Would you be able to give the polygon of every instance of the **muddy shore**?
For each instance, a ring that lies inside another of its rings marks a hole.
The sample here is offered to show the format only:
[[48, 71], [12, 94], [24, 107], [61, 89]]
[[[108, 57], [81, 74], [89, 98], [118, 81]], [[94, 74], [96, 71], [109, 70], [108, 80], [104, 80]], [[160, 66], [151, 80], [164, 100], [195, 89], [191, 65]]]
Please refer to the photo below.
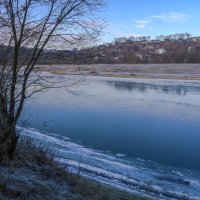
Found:
[[71, 75], [76, 74], [80, 74], [98, 76], [120, 77], [135, 78], [142, 78], [165, 79], [169, 79], [192, 80], [200, 80], [200, 64], [98, 64], [92, 65], [52, 65], [51, 67], [47, 65], [39, 65], [38, 68], [41, 71], [52, 71], [53, 73], [60, 74]]

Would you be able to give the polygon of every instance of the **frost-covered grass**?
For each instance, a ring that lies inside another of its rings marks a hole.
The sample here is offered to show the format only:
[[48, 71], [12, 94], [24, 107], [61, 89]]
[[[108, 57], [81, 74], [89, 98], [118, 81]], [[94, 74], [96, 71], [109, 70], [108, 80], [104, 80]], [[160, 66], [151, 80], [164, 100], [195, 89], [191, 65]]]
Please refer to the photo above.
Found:
[[79, 174], [73, 174], [67, 171], [67, 165], [60, 165], [54, 161], [54, 154], [52, 150], [42, 145], [37, 146], [33, 145], [32, 140], [25, 138], [21, 138], [18, 145], [16, 154], [15, 159], [11, 161], [5, 158], [0, 164], [0, 199], [5, 199], [12, 200], [10, 199], [39, 200], [43, 199], [52, 200], [54, 199], [59, 200], [117, 200], [123, 199], [126, 200], [138, 200], [142, 199], [131, 194], [124, 192], [118, 190], [98, 183], [97, 182], [88, 180], [79, 176]]

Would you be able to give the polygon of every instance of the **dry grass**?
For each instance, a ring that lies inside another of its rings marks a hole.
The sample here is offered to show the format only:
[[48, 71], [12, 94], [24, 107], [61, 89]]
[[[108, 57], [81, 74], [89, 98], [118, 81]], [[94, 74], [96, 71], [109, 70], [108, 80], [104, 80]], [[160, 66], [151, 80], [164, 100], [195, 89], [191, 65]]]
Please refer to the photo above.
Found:
[[29, 139], [25, 138], [20, 138], [17, 148], [15, 158], [12, 160], [10, 160], [5, 157], [0, 164], [0, 200], [2, 196], [7, 199], [41, 199], [42, 196], [46, 199], [52, 199], [52, 196], [57, 195], [57, 190], [64, 190], [67, 194], [69, 191], [67, 180], [68, 175], [64, 166], [59, 166], [54, 160], [54, 153], [52, 149], [50, 149], [43, 145], [35, 146], [33, 142]]
[[[198, 64], [93, 64], [88, 66], [90, 67], [85, 68], [84, 71], [76, 71], [73, 69], [77, 67], [76, 65], [72, 65], [68, 64], [70, 65], [55, 65], [54, 68], [54, 73], [57, 74], [71, 75], [76, 74], [80, 74], [100, 76], [110, 77], [131, 78], [148, 78], [159, 79], [192, 80], [200, 80], [200, 65]], [[49, 69], [47, 65], [39, 65], [38, 68], [42, 71], [49, 71]]]
[[70, 191], [75, 194], [79, 194], [80, 195], [76, 197], [75, 200], [145, 200], [145, 198], [139, 197], [132, 194], [115, 189], [109, 186], [104, 185], [97, 182], [82, 178], [78, 181], [78, 182], [76, 186], [72, 188], [71, 189]]
[[88, 180], [81, 177], [79, 169], [77, 174], [70, 173], [67, 166], [60, 165], [54, 161], [54, 153], [53, 149], [50, 149], [42, 144], [35, 146], [33, 142], [29, 139], [25, 138], [20, 138], [17, 148], [15, 159], [11, 161], [5, 158], [0, 164], [0, 200], [5, 199], [12, 200], [10, 199], [31, 200], [38, 200], [42, 199], [49, 200], [59, 200], [63, 199], [70, 200], [135, 200], [141, 200], [141, 198], [135, 196], [98, 183], [93, 181]]

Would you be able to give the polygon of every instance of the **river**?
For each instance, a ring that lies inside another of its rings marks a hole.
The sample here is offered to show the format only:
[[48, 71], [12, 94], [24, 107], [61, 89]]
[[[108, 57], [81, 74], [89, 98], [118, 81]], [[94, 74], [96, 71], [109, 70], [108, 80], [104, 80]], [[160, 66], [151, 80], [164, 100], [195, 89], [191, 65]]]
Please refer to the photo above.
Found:
[[[200, 81], [163, 80], [155, 79], [135, 79], [100, 77], [86, 77], [85, 81], [70, 88], [70, 93], [63, 89], [52, 89], [45, 93], [41, 93], [28, 100], [18, 126], [21, 134], [28, 135], [36, 140], [43, 140], [54, 147], [57, 152], [57, 159], [59, 162], [66, 163], [76, 170], [78, 166], [84, 171], [84, 175], [90, 178], [136, 193], [142, 193], [151, 198], [170, 199], [180, 199], [184, 197], [191, 199], [200, 199], [200, 92]], [[66, 76], [66, 82], [70, 78]]]

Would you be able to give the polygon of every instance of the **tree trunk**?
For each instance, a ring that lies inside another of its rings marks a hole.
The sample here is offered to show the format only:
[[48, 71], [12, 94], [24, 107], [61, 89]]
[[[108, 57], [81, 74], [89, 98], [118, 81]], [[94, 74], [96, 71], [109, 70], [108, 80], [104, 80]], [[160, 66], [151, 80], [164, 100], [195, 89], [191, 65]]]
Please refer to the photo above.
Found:
[[1, 160], [5, 157], [10, 158], [8, 159], [13, 159], [17, 145], [18, 137], [16, 133], [16, 129], [14, 121], [9, 115], [6, 109], [5, 108], [4, 100], [2, 96], [0, 96], [0, 160]]
[[13, 159], [14, 157], [14, 155], [15, 153], [18, 140], [18, 135], [17, 137], [15, 126], [10, 128], [10, 127], [6, 130], [0, 131], [0, 160], [4, 159], [2, 158], [6, 158]]

